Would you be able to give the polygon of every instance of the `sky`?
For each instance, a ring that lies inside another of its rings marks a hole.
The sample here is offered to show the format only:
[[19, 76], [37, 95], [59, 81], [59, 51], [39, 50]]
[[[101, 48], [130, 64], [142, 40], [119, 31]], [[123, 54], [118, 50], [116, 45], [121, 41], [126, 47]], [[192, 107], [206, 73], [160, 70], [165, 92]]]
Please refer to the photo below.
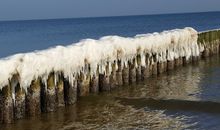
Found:
[[89, 17], [115, 16], [132, 15], [155, 14], [177, 13], [188, 12], [197, 12], [216, 11], [220, 11], [219, 4], [220, 6], [220, 0], [0, 0], [0, 21], [9, 20], [18, 20], [39, 19], [43, 19], [66, 18]]

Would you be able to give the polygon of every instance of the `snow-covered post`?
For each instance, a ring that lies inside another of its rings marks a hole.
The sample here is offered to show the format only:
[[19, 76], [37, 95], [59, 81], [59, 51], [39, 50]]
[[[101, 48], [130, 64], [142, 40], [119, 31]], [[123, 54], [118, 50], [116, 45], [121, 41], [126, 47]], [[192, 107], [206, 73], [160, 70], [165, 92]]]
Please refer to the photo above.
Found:
[[110, 78], [109, 74], [110, 76], [109, 67], [110, 66], [109, 62], [108, 62], [105, 68], [106, 68], [105, 71], [105, 73], [103, 74], [99, 74], [99, 83], [101, 91], [110, 91]]
[[133, 60], [129, 61], [129, 83], [131, 84], [136, 83], [136, 66], [135, 68], [136, 64], [136, 59], [134, 58]]
[[98, 69], [99, 71], [99, 66], [97, 66], [97, 68], [96, 73], [91, 76], [90, 85], [91, 94], [92, 93], [98, 93], [100, 91], [99, 88], [99, 73]]
[[48, 79], [47, 80], [46, 96], [46, 110], [47, 112], [51, 112], [55, 111], [57, 107], [56, 104], [57, 104], [56, 101], [56, 92], [55, 77], [54, 72], [51, 72], [49, 75]]
[[150, 54], [148, 53], [146, 53], [146, 57], [145, 60], [146, 66], [142, 66], [142, 79], [144, 80], [151, 76], [152, 65], [151, 62]]
[[122, 70], [122, 73], [123, 85], [128, 85], [129, 83], [129, 67], [127, 62], [126, 65], [125, 64]]
[[90, 75], [88, 75], [85, 73], [81, 72], [78, 79], [77, 83], [77, 87], [79, 90], [79, 95], [77, 96], [85, 96], [89, 94], [90, 90]]
[[16, 89], [14, 91], [15, 95], [14, 108], [14, 113], [15, 119], [19, 119], [24, 117], [25, 115], [25, 90], [20, 86], [19, 79], [19, 74], [15, 74], [15, 76], [14, 74], [10, 81], [10, 83], [12, 87], [12, 88]]
[[117, 60], [117, 64], [118, 68], [116, 72], [116, 81], [117, 79], [116, 83], [117, 81], [116, 85], [118, 86], [122, 86], [123, 85], [123, 81], [122, 70], [122, 64], [121, 60]]
[[211, 47], [211, 42], [210, 38], [211, 38], [209, 34], [212, 32], [203, 32], [199, 34], [198, 41], [199, 42], [204, 46], [204, 50], [202, 54], [202, 57], [206, 59], [207, 57], [211, 56], [212, 52]]
[[179, 59], [180, 58], [175, 58], [174, 61], [174, 67], [176, 68], [180, 66]]
[[141, 64], [141, 55], [139, 54], [138, 53], [136, 59], [137, 63], [136, 74], [136, 78], [137, 82], [140, 82], [142, 79]]
[[18, 86], [15, 88], [15, 108], [14, 110], [15, 114], [15, 118], [18, 119], [23, 118], [25, 115], [25, 90]]
[[206, 58], [210, 56], [210, 48], [209, 50], [208, 46], [206, 46], [203, 54], [203, 57]]
[[157, 65], [158, 74], [162, 74], [164, 71], [164, 62], [158, 62]]
[[116, 65], [117, 64], [115, 60], [111, 65], [112, 69], [112, 71], [110, 75], [110, 80], [109, 78], [110, 82], [110, 88], [113, 89], [117, 87], [117, 83], [116, 70], [117, 70]]
[[174, 61], [172, 60], [168, 60], [167, 65], [168, 65], [168, 69], [169, 71], [174, 69]]
[[[158, 74], [161, 74], [167, 70], [165, 70], [165, 66], [166, 62], [163, 60], [159, 60], [157, 64], [157, 68]], [[163, 57], [162, 53], [160, 53], [158, 58], [161, 59], [163, 59], [164, 55]]]
[[90, 72], [91, 74], [90, 65], [87, 60], [86, 58], [84, 61], [84, 70], [81, 72], [80, 72], [77, 83], [77, 87], [79, 91], [79, 95], [77, 96], [85, 96], [89, 94], [90, 92], [90, 81], [91, 77]]
[[63, 82], [64, 78], [62, 73], [58, 74], [57, 72], [56, 75], [58, 77], [56, 77], [58, 81], [55, 82], [57, 82], [56, 85], [57, 83], [56, 88], [56, 94], [57, 100], [56, 98], [57, 104], [58, 107], [65, 106], [64, 95], [64, 80]]
[[10, 85], [6, 85], [6, 86], [2, 88], [1, 95], [2, 95], [1, 97], [2, 103], [1, 108], [2, 106], [1, 111], [1, 115], [0, 115], [2, 119], [2, 123], [13, 123], [14, 119], [13, 106], [12, 90], [11, 86]]
[[[179, 58], [179, 65], [182, 66], [183, 66], [183, 57], [181, 55]], [[197, 58], [198, 58], [198, 57], [197, 56]]]
[[70, 78], [66, 77], [65, 76], [63, 80], [64, 84], [64, 94], [65, 104], [68, 105], [75, 104], [77, 100], [78, 95], [76, 94], [78, 94], [77, 89], [77, 80], [75, 76], [72, 80], [74, 81], [70, 81]]
[[152, 67], [152, 75], [157, 75], [158, 74], [157, 65], [158, 61], [157, 60], [157, 54], [153, 54], [153, 58]]
[[32, 81], [31, 85], [30, 86], [27, 90], [26, 99], [26, 109], [27, 115], [32, 116], [33, 116], [37, 115], [41, 113], [41, 95], [40, 97], [41, 93], [40, 95], [41, 89], [41, 83], [42, 85], [40, 78], [37, 79]]

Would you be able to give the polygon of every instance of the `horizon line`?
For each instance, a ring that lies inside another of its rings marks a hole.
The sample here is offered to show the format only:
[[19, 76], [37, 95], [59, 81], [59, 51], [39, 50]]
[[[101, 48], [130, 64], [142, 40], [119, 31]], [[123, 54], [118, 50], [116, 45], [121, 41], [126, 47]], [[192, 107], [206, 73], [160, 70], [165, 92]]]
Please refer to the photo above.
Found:
[[161, 15], [168, 15], [183, 14], [189, 14], [204, 13], [220, 12], [220, 10], [215, 10], [217, 11], [206, 11], [190, 12], [182, 12], [166, 13], [159, 13], [145, 14], [141, 14], [125, 15], [115, 15], [99, 16], [90, 16], [74, 17], [67, 17], [51, 18], [41, 18], [25, 19], [19, 19], [0, 20], [0, 22], [9, 22], [24, 21], [35, 21], [40, 20], [38, 21], [50, 20], [54, 20], [69, 19], [83, 19], [98, 18], [102, 18], [117, 17], [125, 17], [140, 16], [146, 16]]

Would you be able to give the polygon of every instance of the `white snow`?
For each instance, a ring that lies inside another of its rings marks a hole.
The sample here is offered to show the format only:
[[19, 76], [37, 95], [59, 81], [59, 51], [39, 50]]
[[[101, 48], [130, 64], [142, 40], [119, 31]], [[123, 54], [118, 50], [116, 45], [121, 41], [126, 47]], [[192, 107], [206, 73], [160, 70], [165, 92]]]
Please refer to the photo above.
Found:
[[[63, 72], [65, 77], [70, 79], [70, 82], [74, 80], [75, 75], [81, 71], [85, 73], [88, 73], [85, 67], [85, 63], [90, 64], [91, 70], [88, 74], [94, 75], [96, 74], [97, 66], [99, 66], [99, 73], [105, 73], [105, 67], [108, 62], [112, 63], [119, 58], [122, 62], [122, 67], [126, 66], [128, 61], [131, 60], [139, 54], [141, 55], [141, 65], [144, 66], [146, 65], [145, 61], [145, 57], [147, 53], [151, 54], [152, 53], [157, 54], [157, 58], [158, 62], [162, 62], [168, 60], [173, 60], [181, 56], [186, 56], [187, 60], [191, 56], [198, 56], [201, 50], [197, 43], [198, 32], [192, 28], [188, 27], [183, 29], [178, 29], [166, 31], [160, 33], [144, 34], [137, 35], [134, 37], [106, 36], [99, 39], [98, 40], [90, 39], [81, 40], [80, 42], [67, 46], [57, 46], [46, 50], [31, 52], [32, 53], [19, 54], [9, 57], [0, 60], [0, 89], [9, 83], [9, 81], [14, 74], [18, 73], [20, 77], [19, 81], [21, 86], [26, 90], [30, 85], [33, 80], [39, 77], [46, 81], [50, 72]], [[168, 49], [168, 56], [166, 56], [166, 52]], [[111, 71], [111, 64], [110, 69]]]

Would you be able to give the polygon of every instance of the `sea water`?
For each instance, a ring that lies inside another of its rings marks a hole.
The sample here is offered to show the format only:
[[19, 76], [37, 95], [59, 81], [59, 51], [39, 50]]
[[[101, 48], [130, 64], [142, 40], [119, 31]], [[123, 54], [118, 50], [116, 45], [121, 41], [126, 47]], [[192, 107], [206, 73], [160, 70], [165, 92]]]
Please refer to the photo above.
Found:
[[165, 30], [169, 30], [177, 28], [192, 27], [196, 29], [197, 31], [201, 31], [213, 29], [220, 28], [220, 12], [210, 12], [206, 13], [199, 13], [177, 14], [153, 15], [131, 16], [111, 17], [89, 18], [62, 19], [40, 20], [13, 21], [0, 21], [0, 57], [5, 57], [17, 53], [29, 52], [31, 51], [44, 49], [58, 45], [68, 45], [79, 41], [88, 38], [97, 39], [103, 36], [111, 35], [115, 35], [127, 37], [131, 37], [137, 35], [135, 34], [140, 34], [156, 32], [160, 32]]
[[[137, 85], [124, 86], [113, 91], [80, 98], [75, 105], [60, 109], [56, 112], [41, 115], [37, 117], [26, 118], [18, 121], [14, 124], [6, 125], [1, 125], [0, 129], [5, 130], [15, 129], [19, 130], [30, 129], [46, 129], [50, 130], [59, 129], [63, 130], [82, 129], [196, 129], [201, 130], [209, 129], [211, 130], [220, 129], [220, 110], [216, 110], [220, 105], [220, 83], [219, 79], [220, 71], [220, 61], [219, 56], [215, 56], [207, 60], [200, 61], [196, 64], [192, 64], [144, 81]], [[0, 56], [3, 57], [17, 53], [43, 49], [57, 45], [67, 45], [78, 41], [85, 38], [92, 38], [97, 39], [100, 37], [107, 35], [132, 36], [138, 34], [158, 31], [169, 30], [175, 28], [182, 28], [186, 26], [190, 26], [200, 31], [220, 28], [220, 12], [211, 12], [209, 13], [175, 14], [165, 15], [132, 16], [120, 17], [92, 18], [70, 19], [46, 20], [18, 21], [8, 21], [0, 22]], [[182, 102], [187, 106], [181, 107]], [[215, 105], [209, 107], [210, 103]]]

